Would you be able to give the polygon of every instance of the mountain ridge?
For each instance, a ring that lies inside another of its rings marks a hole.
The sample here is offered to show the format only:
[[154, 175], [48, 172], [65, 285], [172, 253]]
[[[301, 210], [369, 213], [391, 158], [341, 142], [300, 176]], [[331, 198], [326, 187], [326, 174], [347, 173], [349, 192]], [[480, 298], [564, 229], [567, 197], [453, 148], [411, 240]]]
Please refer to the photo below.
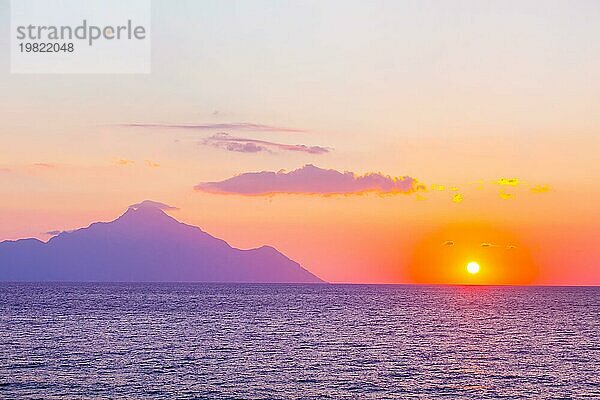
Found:
[[292, 283], [324, 283], [321, 279], [271, 246], [265, 245], [250, 249], [238, 249], [204, 231], [199, 227], [180, 222], [164, 211], [174, 209], [158, 202], [146, 201], [129, 207], [120, 217], [108, 222], [95, 222], [86, 227], [59, 233], [45, 242], [32, 238], [0, 242], [0, 280], [29, 281], [149, 281], [217, 282]]

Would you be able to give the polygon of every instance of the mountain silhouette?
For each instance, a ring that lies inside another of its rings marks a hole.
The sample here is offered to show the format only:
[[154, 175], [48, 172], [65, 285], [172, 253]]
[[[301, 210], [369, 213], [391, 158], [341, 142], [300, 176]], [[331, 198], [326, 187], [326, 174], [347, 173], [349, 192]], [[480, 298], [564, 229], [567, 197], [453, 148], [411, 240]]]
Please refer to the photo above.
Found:
[[123, 282], [146, 281], [291, 283], [319, 283], [323, 281], [272, 247], [268, 246], [247, 250], [234, 248], [224, 241], [208, 234], [197, 227], [182, 223], [163, 212], [174, 208], [157, 202], [145, 201], [129, 208], [124, 214], [114, 221], [93, 223], [88, 227], [69, 232], [63, 232], [45, 242], [35, 239], [27, 239], [0, 242], [0, 281], [102, 281]]

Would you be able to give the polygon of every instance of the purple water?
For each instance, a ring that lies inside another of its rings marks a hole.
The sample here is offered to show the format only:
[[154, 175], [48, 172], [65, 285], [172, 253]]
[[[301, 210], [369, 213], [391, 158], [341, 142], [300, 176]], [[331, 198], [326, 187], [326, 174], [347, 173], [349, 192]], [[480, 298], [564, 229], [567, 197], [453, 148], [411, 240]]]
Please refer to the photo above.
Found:
[[0, 283], [0, 398], [75, 398], [80, 399], [119, 398], [378, 398], [600, 398], [600, 288], [447, 287], [335, 285], [117, 284]]

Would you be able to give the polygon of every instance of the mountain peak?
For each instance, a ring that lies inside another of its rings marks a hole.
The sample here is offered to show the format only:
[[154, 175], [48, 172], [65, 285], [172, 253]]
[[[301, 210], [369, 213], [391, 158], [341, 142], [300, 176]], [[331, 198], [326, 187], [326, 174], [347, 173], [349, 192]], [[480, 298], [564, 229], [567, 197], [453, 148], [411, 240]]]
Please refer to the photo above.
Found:
[[144, 200], [144, 201], [129, 206], [128, 209], [138, 210], [143, 209], [155, 209], [163, 211], [170, 211], [179, 210], [179, 208], [160, 202], [155, 201], [151, 200]]
[[0, 247], [0, 280], [23, 281], [116, 281], [241, 282], [274, 283], [278, 282], [319, 283], [320, 279], [274, 248], [269, 246], [245, 250], [235, 248], [194, 226], [181, 223], [164, 212], [177, 209], [163, 203], [147, 200], [129, 207], [125, 213], [112, 222], [96, 222], [85, 228], [57, 235], [46, 243], [35, 240], [23, 240], [3, 243]]
[[145, 200], [143, 201], [129, 206], [125, 213], [123, 214], [116, 220], [113, 222], [120, 223], [127, 223], [135, 225], [153, 225], [157, 223], [166, 223], [170, 222], [179, 224], [179, 222], [165, 212], [170, 211], [178, 210], [178, 208], [163, 203], [150, 200]]

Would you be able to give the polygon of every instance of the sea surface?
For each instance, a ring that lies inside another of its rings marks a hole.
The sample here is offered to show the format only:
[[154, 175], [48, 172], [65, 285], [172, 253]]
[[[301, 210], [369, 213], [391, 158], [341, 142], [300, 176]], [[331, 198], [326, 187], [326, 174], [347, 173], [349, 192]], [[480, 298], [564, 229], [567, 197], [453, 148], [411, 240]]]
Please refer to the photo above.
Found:
[[159, 399], [176, 398], [243, 399], [332, 398], [385, 399], [400, 398], [497, 399], [502, 398], [569, 399], [600, 398], [600, 288], [534, 287], [327, 285], [128, 284], [0, 283], [0, 398], [13, 399]]

